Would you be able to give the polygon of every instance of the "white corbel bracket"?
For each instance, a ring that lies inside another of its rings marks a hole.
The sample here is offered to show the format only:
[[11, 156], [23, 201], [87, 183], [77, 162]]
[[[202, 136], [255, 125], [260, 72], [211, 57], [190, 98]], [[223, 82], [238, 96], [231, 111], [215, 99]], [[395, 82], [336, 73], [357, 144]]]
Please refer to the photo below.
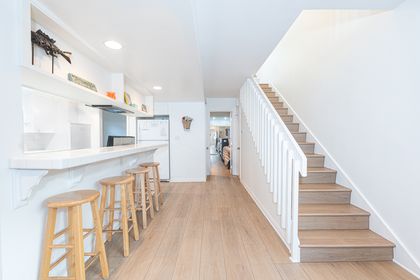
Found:
[[67, 171], [68, 179], [68, 183], [70, 188], [74, 187], [79, 184], [82, 180], [84, 176], [85, 172], [85, 166], [80, 167], [72, 168]]
[[12, 192], [12, 200], [14, 209], [22, 207], [28, 204], [28, 201], [31, 195], [34, 188], [38, 186], [43, 177], [48, 174], [48, 170], [33, 170], [17, 169], [12, 170], [12, 181], [13, 185]]

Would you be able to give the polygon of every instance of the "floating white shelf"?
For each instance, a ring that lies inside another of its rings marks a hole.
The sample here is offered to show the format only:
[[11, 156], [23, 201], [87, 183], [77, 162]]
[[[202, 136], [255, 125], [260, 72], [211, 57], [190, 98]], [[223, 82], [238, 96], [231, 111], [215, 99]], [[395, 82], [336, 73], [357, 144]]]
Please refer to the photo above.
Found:
[[57, 96], [76, 101], [77, 102], [88, 105], [112, 105], [131, 112], [133, 116], [140, 117], [151, 117], [152, 114], [140, 111], [136, 108], [115, 100], [104, 95], [85, 88], [58, 76], [48, 73], [33, 66], [20, 66], [21, 74], [21, 84], [26, 87]]

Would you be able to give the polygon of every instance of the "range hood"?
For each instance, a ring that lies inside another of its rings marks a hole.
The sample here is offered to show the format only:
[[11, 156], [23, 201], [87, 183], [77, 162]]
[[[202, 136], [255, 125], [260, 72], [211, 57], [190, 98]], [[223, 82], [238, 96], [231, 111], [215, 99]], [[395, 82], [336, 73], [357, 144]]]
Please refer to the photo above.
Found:
[[101, 109], [108, 112], [122, 114], [132, 114], [135, 112], [131, 111], [112, 105], [86, 105], [95, 108]]

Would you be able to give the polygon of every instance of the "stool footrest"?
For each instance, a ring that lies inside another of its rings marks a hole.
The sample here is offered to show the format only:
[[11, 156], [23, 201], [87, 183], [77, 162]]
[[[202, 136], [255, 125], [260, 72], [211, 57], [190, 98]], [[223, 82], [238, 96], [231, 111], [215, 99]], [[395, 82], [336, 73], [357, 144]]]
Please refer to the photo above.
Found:
[[85, 270], [87, 270], [94, 262], [97, 258], [98, 258], [99, 254], [94, 253], [94, 255], [93, 255], [89, 258], [85, 264]]
[[95, 228], [87, 229], [83, 229], [83, 231], [85, 234], [83, 235], [83, 239], [84, 239], [92, 233], [93, 233], [96, 228], [94, 227]]
[[51, 271], [53, 269], [60, 263], [69, 255], [72, 250], [69, 250], [65, 253], [53, 263], [51, 264], [50, 265], [49, 270]]
[[68, 248], [70, 249], [74, 247], [73, 245], [69, 244], [55, 244], [47, 246], [51, 249], [57, 249]]
[[[104, 211], [121, 211], [122, 208], [111, 208], [107, 207], [109, 208], [104, 208]], [[129, 206], [128, 205], [127, 210], [130, 210], [131, 208], [131, 206]]]
[[67, 227], [62, 230], [54, 234], [54, 238], [52, 239], [56, 239], [64, 234], [68, 231], [69, 231], [69, 229], [71, 228]]
[[[121, 229], [103, 229], [104, 232], [123, 232], [123, 230]], [[130, 231], [134, 228], [133, 225], [130, 225], [128, 231]]]

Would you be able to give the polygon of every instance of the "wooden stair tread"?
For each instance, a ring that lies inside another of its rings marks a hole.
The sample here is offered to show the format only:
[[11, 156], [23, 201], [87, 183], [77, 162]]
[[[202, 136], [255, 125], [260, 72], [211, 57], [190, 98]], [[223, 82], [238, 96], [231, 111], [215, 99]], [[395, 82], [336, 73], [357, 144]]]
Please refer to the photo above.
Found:
[[336, 173], [337, 171], [335, 170], [323, 167], [309, 167], [308, 169], [307, 167], [307, 172], [310, 173], [316, 173], [320, 172], [325, 173]]
[[303, 248], [353, 248], [374, 247], [396, 247], [393, 243], [384, 238], [370, 230], [303, 230], [299, 231], [300, 247]]
[[336, 184], [331, 184], [313, 183], [308, 183], [304, 184], [300, 184], [298, 189], [302, 192], [311, 192], [315, 191], [320, 192], [351, 192], [351, 189], [349, 189], [343, 186]]
[[357, 216], [368, 216], [371, 214], [353, 205], [349, 204], [299, 204], [299, 216]]

